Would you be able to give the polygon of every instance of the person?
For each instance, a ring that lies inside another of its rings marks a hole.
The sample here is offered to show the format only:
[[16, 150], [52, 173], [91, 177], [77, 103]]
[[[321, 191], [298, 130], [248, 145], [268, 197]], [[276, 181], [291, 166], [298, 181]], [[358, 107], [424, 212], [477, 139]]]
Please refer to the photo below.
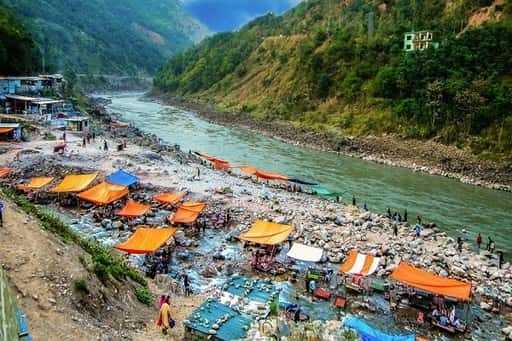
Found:
[[86, 147], [86, 139], [84, 135], [82, 142], [82, 146], [85, 147]]
[[421, 226], [420, 224], [416, 224], [415, 227], [415, 229], [416, 237], [420, 237], [421, 230]]
[[421, 225], [422, 223], [422, 219], [420, 215], [418, 215], [417, 218], [417, 224]]
[[93, 143], [95, 140], [96, 135], [95, 132], [92, 133], [92, 137]]
[[108, 151], [108, 144], [106, 140], [104, 140], [104, 151]]
[[422, 311], [418, 311], [417, 320], [417, 324], [423, 324], [424, 322], [424, 313]]
[[89, 144], [91, 143], [91, 134], [89, 133], [87, 133], [86, 137], [88, 145]]
[[490, 244], [489, 251], [492, 253], [494, 253], [495, 249], [495, 243], [493, 239]]
[[64, 132], [62, 136], [63, 141], [66, 142], [66, 132]]
[[387, 217], [391, 219], [392, 217], [391, 211], [389, 207], [387, 209]]
[[355, 206], [356, 206], [356, 199], [354, 195], [353, 196], [352, 201], [352, 205]]
[[460, 254], [462, 251], [463, 240], [462, 239], [459, 235], [457, 238], [457, 249]]
[[397, 218], [398, 222], [402, 222], [402, 217], [400, 213], [397, 213]]
[[480, 250], [482, 241], [482, 238], [481, 233], [478, 233], [476, 240], [476, 242], [478, 250]]
[[169, 296], [166, 296], [161, 305], [159, 312], [159, 317], [157, 321], [157, 325], [162, 329], [162, 333], [167, 336], [168, 330], [171, 326], [170, 325], [171, 318], [170, 309], [170, 300]]
[[189, 296], [191, 294], [190, 287], [190, 283], [189, 278], [187, 274], [184, 274], [183, 276], [183, 280], [185, 292], [185, 296]]
[[305, 279], [305, 284], [306, 292], [309, 292], [310, 284], [310, 279], [308, 275], [309, 274], [306, 274]]
[[5, 205], [3, 201], [0, 201], [0, 227], [3, 227], [3, 219], [4, 209]]
[[504, 261], [504, 255], [503, 251], [499, 250], [501, 251], [498, 251], [498, 257], [499, 269], [503, 269], [502, 268]]
[[297, 308], [294, 313], [294, 322], [300, 322], [300, 306], [298, 307]]
[[363, 206], [364, 211], [368, 211], [368, 208], [366, 202], [365, 202]]
[[338, 195], [336, 195], [336, 202], [339, 203], [340, 203], [341, 199], [340, 201], [340, 196]]
[[408, 221], [408, 213], [406, 208], [404, 211], [403, 221], [406, 222]]
[[398, 226], [395, 222], [393, 225], [393, 234], [395, 237], [398, 236]]
[[200, 168], [198, 167], [196, 167], [196, 172], [197, 172], [196, 176], [199, 181], [200, 178]]
[[313, 294], [316, 288], [316, 284], [315, 280], [311, 280], [309, 283], [309, 291]]

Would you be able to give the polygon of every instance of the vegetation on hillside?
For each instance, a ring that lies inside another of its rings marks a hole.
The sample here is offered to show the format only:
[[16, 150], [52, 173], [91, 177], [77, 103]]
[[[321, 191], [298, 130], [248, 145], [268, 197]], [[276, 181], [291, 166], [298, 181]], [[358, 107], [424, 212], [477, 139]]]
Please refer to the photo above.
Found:
[[17, 75], [27, 73], [29, 74], [38, 70], [40, 65], [39, 60], [39, 55], [32, 37], [20, 21], [13, 12], [4, 7], [0, 0], [0, 75]]
[[[225, 110], [248, 112], [254, 119], [285, 120], [309, 129], [322, 129], [353, 135], [392, 133], [414, 138], [435, 138], [441, 142], [471, 147], [477, 153], [488, 151], [501, 157], [512, 154], [512, 20], [512, 1], [472, 0], [449, 1], [445, 0], [402, 0], [386, 1], [354, 0], [350, 1], [312, 0], [303, 2], [282, 16], [267, 15], [257, 19], [237, 32], [219, 34], [204, 40], [201, 44], [172, 58], [156, 77], [155, 86], [173, 95], [192, 97], [214, 102]], [[407, 53], [403, 51], [404, 32], [415, 30], [433, 30], [435, 40], [441, 46], [421, 52]], [[488, 21], [469, 27], [470, 19], [477, 10], [489, 6]]]
[[83, 1], [51, 0], [0, 0], [20, 16], [24, 17], [37, 42], [50, 70], [63, 70], [69, 66], [78, 73], [126, 74], [152, 73], [161, 66], [166, 58], [199, 40], [206, 34], [206, 30], [202, 25], [186, 14], [177, 0], [148, 1], [140, 0], [108, 1], [95, 0]]

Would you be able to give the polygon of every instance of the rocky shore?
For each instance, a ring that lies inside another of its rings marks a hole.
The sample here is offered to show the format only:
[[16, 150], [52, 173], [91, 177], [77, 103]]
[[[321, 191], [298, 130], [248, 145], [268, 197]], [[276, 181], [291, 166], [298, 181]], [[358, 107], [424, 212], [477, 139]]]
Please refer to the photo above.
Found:
[[[213, 170], [193, 154], [181, 151], [178, 145], [170, 146], [165, 144], [155, 135], [147, 134], [135, 127], [119, 129], [101, 129], [117, 119], [117, 115], [107, 113], [102, 104], [98, 103], [92, 115], [102, 138], [83, 148], [80, 136], [71, 137], [70, 148], [63, 156], [52, 153], [52, 144], [39, 136], [21, 147], [35, 152], [24, 153], [19, 161], [11, 161], [15, 152], [3, 154], [2, 161], [16, 169], [18, 178], [49, 174], [61, 176], [76, 170], [100, 170], [105, 175], [121, 167], [141, 178], [141, 187], [130, 195], [139, 200], [147, 203], [155, 192], [167, 190], [172, 191], [187, 190], [189, 199], [205, 201], [209, 208], [203, 218], [209, 232], [199, 238], [190, 235], [188, 229], [179, 229], [174, 239], [176, 263], [172, 265], [174, 273], [188, 272], [197, 291], [204, 292], [213, 288], [222, 280], [234, 273], [253, 274], [248, 266], [250, 252], [241, 248], [241, 243], [231, 238], [248, 229], [256, 219], [269, 219], [275, 222], [291, 224], [294, 228], [293, 240], [323, 248], [326, 254], [325, 265], [336, 269], [350, 250], [356, 249], [361, 252], [381, 256], [383, 261], [377, 272], [378, 277], [386, 278], [402, 259], [441, 275], [455, 277], [472, 283], [475, 304], [488, 313], [480, 314], [473, 330], [480, 335], [489, 335], [504, 327], [504, 319], [511, 318], [512, 298], [512, 266], [507, 262], [499, 269], [496, 255], [484, 251], [477, 253], [472, 242], [465, 242], [461, 252], [457, 252], [456, 241], [435, 227], [427, 224], [419, 237], [415, 236], [414, 227], [405, 222], [397, 224], [398, 236], [393, 235], [394, 221], [382, 215], [369, 212], [355, 206], [331, 202], [304, 193], [290, 192], [283, 187], [259, 182], [241, 174], [232, 174]], [[92, 207], [62, 209], [58, 204], [49, 201], [48, 206], [66, 216], [73, 227], [85, 235], [97, 239], [108, 246], [127, 239], [136, 222], [126, 223], [117, 218], [97, 215]], [[158, 210], [145, 222], [157, 226], [165, 223], [170, 211]], [[111, 149], [121, 141], [127, 141], [129, 147], [119, 152]], [[499, 316], [490, 313], [498, 301], [501, 305]], [[110, 151], [102, 151], [103, 138], [111, 147]], [[230, 216], [229, 225], [224, 222], [227, 211]], [[131, 261], [140, 266], [140, 257]], [[199, 167], [201, 175], [199, 180], [195, 176]]]
[[187, 99], [165, 96], [158, 94], [151, 94], [152, 98], [185, 110], [192, 110], [211, 122], [246, 128], [257, 131], [270, 137], [277, 138], [289, 143], [306, 146], [310, 148], [333, 152], [391, 166], [406, 168], [419, 172], [456, 179], [464, 183], [504, 191], [512, 191], [512, 164], [495, 162], [481, 159], [465, 150], [432, 141], [406, 140], [391, 135], [383, 136], [351, 137], [342, 136], [338, 133], [326, 131], [319, 132], [296, 127], [289, 122], [277, 121], [267, 122], [254, 120], [248, 114], [240, 113], [219, 112], [214, 106]]

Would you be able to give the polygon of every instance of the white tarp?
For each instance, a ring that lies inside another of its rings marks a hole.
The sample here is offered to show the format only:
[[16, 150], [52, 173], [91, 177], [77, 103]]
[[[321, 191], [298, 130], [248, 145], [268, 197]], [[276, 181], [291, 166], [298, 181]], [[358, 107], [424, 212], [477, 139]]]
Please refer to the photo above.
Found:
[[320, 248], [313, 247], [298, 243], [294, 243], [291, 248], [287, 254], [287, 256], [298, 260], [312, 262], [317, 262], [321, 260], [323, 252], [324, 251]]

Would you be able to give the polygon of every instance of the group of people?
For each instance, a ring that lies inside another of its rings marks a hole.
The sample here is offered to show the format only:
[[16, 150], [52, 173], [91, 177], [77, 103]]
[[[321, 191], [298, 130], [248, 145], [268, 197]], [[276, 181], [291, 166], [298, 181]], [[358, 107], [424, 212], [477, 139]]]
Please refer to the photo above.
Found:
[[456, 309], [454, 305], [451, 310], [449, 310], [443, 306], [435, 306], [432, 311], [432, 320], [439, 324], [440, 326], [445, 327], [452, 327], [458, 330], [464, 330], [464, 325], [460, 318], [458, 318], [456, 314]]

